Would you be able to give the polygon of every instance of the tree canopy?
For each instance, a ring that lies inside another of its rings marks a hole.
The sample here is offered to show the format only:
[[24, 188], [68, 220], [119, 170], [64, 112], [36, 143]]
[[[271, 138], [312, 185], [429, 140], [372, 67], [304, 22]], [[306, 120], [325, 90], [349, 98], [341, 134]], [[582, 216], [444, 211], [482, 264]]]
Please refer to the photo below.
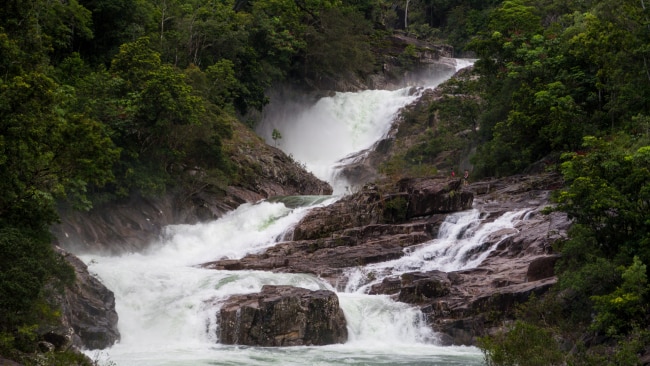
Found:
[[[525, 316], [507, 332], [483, 343], [490, 365], [516, 364], [527, 352], [514, 337], [523, 330], [534, 332], [550, 332], [555, 338], [567, 340], [596, 334], [605, 338], [610, 348], [607, 352], [576, 343], [581, 350], [562, 355], [561, 364], [637, 364], [637, 354], [649, 340], [648, 278], [650, 218], [648, 192], [650, 179], [649, 76], [648, 72], [649, 10], [643, 1], [611, 1], [567, 2], [514, 0], [503, 2], [489, 13], [488, 27], [479, 31], [468, 45], [479, 57], [475, 64], [481, 99], [477, 138], [477, 152], [473, 157], [474, 175], [501, 176], [545, 168], [558, 171], [564, 178], [566, 186], [555, 192], [555, 210], [565, 211], [574, 222], [568, 240], [557, 244], [557, 250], [562, 256], [556, 269], [558, 284], [546, 299], [532, 301], [527, 306], [540, 314], [536, 317]], [[555, 364], [557, 353], [553, 350], [540, 364]], [[563, 354], [558, 343], [550, 341], [549, 348]]]
[[[57, 220], [56, 205], [64, 202], [84, 211], [104, 201], [118, 200], [134, 194], [154, 195], [187, 183], [187, 170], [201, 169], [225, 187], [238, 174], [223, 152], [223, 142], [232, 137], [233, 123], [251, 123], [248, 117], [268, 104], [267, 90], [277, 83], [367, 76], [383, 69], [387, 60], [408, 66], [415, 53], [414, 45], [398, 56], [384, 54], [388, 37], [395, 32], [430, 41], [451, 44], [457, 53], [477, 58], [472, 77], [447, 84], [444, 97], [429, 106], [427, 121], [411, 120], [411, 126], [424, 126], [423, 143], [405, 153], [405, 160], [418, 165], [434, 161], [441, 151], [460, 145], [465, 153], [477, 149], [472, 158], [474, 176], [500, 176], [529, 171], [542, 163], [563, 173], [567, 186], [557, 193], [557, 205], [577, 222], [570, 240], [557, 246], [563, 257], [558, 269], [559, 287], [576, 294], [571, 319], [605, 335], [630, 342], [647, 337], [648, 321], [649, 205], [650, 85], [650, 11], [644, 1], [415, 0], [6, 0], [0, 8], [0, 289], [0, 355], [6, 355], [19, 346], [19, 336], [41, 320], [45, 283], [70, 281], [70, 273], [51, 249], [48, 227]], [[549, 333], [519, 322], [513, 330], [550, 339]], [[436, 130], [428, 122], [436, 117], [442, 121]]]

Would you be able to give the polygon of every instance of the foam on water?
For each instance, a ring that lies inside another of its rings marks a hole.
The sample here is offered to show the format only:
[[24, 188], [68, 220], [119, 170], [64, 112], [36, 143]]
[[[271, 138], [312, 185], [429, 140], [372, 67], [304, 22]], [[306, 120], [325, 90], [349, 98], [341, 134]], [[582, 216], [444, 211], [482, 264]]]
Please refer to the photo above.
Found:
[[[337, 174], [339, 162], [352, 154], [369, 148], [388, 133], [392, 124], [400, 109], [416, 100], [425, 88], [433, 88], [449, 78], [458, 70], [471, 65], [472, 60], [450, 59], [450, 65], [432, 65], [428, 72], [420, 72], [402, 88], [397, 90], [369, 90], [353, 93], [335, 93], [331, 96], [320, 98], [316, 103], [306, 103], [293, 100], [272, 101], [263, 120], [255, 130], [271, 145], [277, 144], [279, 148], [302, 164], [317, 177], [331, 183], [334, 189], [334, 194], [346, 194], [350, 188], [349, 184]], [[281, 133], [282, 139], [273, 140], [273, 130], [277, 130]]]
[[[305, 274], [286, 274], [257, 271], [220, 271], [201, 268], [199, 264], [220, 259], [238, 259], [250, 253], [257, 253], [276, 244], [311, 208], [300, 206], [306, 202], [324, 206], [334, 201], [303, 197], [242, 205], [236, 210], [213, 222], [194, 225], [176, 225], [166, 228], [163, 237], [145, 252], [124, 254], [119, 256], [85, 255], [81, 257], [90, 269], [115, 295], [122, 341], [101, 353], [87, 351], [90, 356], [106, 363], [120, 366], [247, 365], [482, 365], [482, 354], [474, 347], [444, 347], [437, 345], [437, 337], [426, 324], [421, 312], [417, 309], [384, 296], [372, 296], [359, 292], [339, 292], [338, 296], [348, 324], [349, 340], [346, 344], [318, 347], [295, 347], [267, 348], [220, 345], [217, 338], [216, 315], [223, 301], [232, 295], [259, 292], [264, 285], [289, 285], [311, 289], [335, 289], [326, 282], [314, 276]], [[334, 171], [338, 161], [350, 154], [369, 147], [386, 134], [397, 111], [416, 97], [409, 88], [392, 91], [373, 90], [356, 93], [338, 93], [307, 106], [276, 109], [293, 111], [290, 115], [279, 113], [282, 118], [268, 119], [263, 128], [269, 141], [274, 127], [280, 129], [283, 136], [280, 147], [324, 179], [335, 179]], [[432, 86], [449, 77], [455, 71], [453, 67], [433, 76], [423, 85]], [[343, 192], [346, 183], [331, 180], [338, 194]]]

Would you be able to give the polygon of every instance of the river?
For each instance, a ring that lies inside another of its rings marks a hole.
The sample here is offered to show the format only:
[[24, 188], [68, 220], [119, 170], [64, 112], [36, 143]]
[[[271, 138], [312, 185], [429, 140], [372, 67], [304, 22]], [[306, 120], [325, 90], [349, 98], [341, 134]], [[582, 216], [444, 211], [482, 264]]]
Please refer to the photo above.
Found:
[[[194, 225], [176, 225], [167, 227], [162, 237], [144, 252], [110, 256], [88, 254], [81, 256], [91, 272], [115, 293], [121, 341], [108, 350], [86, 352], [101, 364], [122, 366], [243, 365], [483, 365], [483, 356], [477, 348], [460, 346], [441, 346], [418, 309], [383, 296], [366, 295], [362, 285], [351, 285], [339, 291], [315, 276], [303, 274], [280, 274], [258, 271], [221, 271], [201, 269], [198, 264], [222, 258], [236, 259], [272, 246], [313, 207], [288, 208], [282, 203], [265, 201], [253, 204], [244, 204], [216, 221]], [[418, 98], [410, 86], [396, 91], [375, 90], [356, 93], [337, 93], [309, 105], [298, 105], [289, 101], [275, 108], [277, 113], [266, 116], [258, 131], [272, 145], [271, 130], [282, 130], [280, 147], [320, 178], [329, 181], [335, 188], [335, 196], [316, 205], [328, 205], [347, 191], [347, 183], [338, 179], [334, 168], [339, 160], [353, 153], [367, 148], [387, 133], [398, 110]], [[270, 348], [221, 345], [216, 336], [216, 314], [222, 301], [234, 294], [258, 292], [266, 284], [287, 285], [336, 291], [348, 324], [349, 340], [344, 344], [314, 347], [292, 347]], [[457, 68], [436, 68], [421, 82], [421, 87], [434, 87], [470, 62], [459, 60]], [[402, 268], [423, 267], [428, 262], [416, 254], [409, 254], [410, 262], [401, 267], [393, 264], [358, 270], [388, 273]], [[458, 214], [458, 220], [466, 220], [468, 231], [477, 219], [473, 211]], [[450, 229], [441, 240], [457, 240]], [[446, 267], [467, 265], [467, 261]]]

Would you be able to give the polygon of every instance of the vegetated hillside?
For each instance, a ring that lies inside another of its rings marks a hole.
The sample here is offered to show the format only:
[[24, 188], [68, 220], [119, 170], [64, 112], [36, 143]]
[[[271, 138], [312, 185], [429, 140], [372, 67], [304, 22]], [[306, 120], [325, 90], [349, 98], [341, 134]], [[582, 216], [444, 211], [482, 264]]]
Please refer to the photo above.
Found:
[[[563, 174], [564, 186], [555, 192], [553, 210], [565, 211], [573, 221], [569, 239], [555, 244], [554, 250], [562, 256], [555, 269], [559, 281], [546, 295], [521, 306], [515, 322], [507, 323], [503, 332], [484, 338], [481, 344], [491, 365], [531, 364], [632, 365], [650, 363], [650, 318], [648, 276], [650, 257], [650, 69], [648, 62], [648, 10], [643, 2], [624, 1], [558, 2], [505, 1], [490, 12], [485, 28], [479, 30], [466, 47], [478, 57], [472, 71], [447, 83], [401, 114], [398, 131], [377, 146], [384, 155], [369, 158], [381, 163], [379, 173], [393, 180], [408, 176], [439, 174], [443, 176], [469, 168], [471, 180], [531, 172], [554, 171]], [[349, 168], [350, 175], [369, 174], [361, 165]]]
[[[478, 55], [473, 76], [449, 85], [451, 94], [430, 104], [427, 136], [419, 150], [401, 154], [402, 161], [428, 161], [419, 152], [440, 148], [446, 129], [436, 129], [436, 118], [449, 112], [446, 105], [461, 102], [448, 117], [466, 127], [452, 130], [451, 140], [469, 137], [477, 151], [469, 156], [473, 179], [532, 171], [553, 170], [563, 173], [565, 186], [555, 192], [555, 210], [565, 211], [573, 221], [569, 240], [556, 243], [555, 250], [562, 255], [555, 269], [559, 281], [545, 297], [532, 300], [520, 308], [517, 320], [500, 333], [483, 339], [482, 345], [490, 365], [528, 364], [633, 365], [650, 363], [650, 318], [648, 276], [650, 256], [650, 69], [648, 62], [648, 10], [643, 2], [623, 1], [559, 2], [505, 1], [490, 13], [488, 27], [481, 29], [467, 46]], [[451, 161], [456, 168], [468, 167], [464, 159], [452, 156]], [[459, 141], [458, 148], [464, 149], [468, 144]]]
[[[469, 167], [465, 153], [443, 159], [436, 154], [454, 150], [455, 143], [478, 149], [471, 159], [472, 177], [509, 175], [542, 166], [563, 171], [567, 187], [557, 193], [558, 208], [568, 212], [575, 221], [572, 239], [557, 248], [563, 256], [558, 268], [559, 284], [543, 305], [529, 304], [511, 331], [485, 340], [485, 350], [494, 364], [531, 363], [531, 355], [542, 357], [538, 364], [570, 362], [581, 364], [635, 364], [636, 354], [648, 342], [649, 194], [650, 154], [648, 10], [644, 1], [437, 1], [397, 3], [386, 1], [233, 1], [79, 0], [46, 2], [42, 0], [6, 0], [0, 11], [0, 196], [0, 356], [19, 359], [33, 351], [45, 323], [56, 322], [56, 312], [44, 305], [44, 287], [52, 281], [70, 285], [73, 273], [50, 249], [49, 226], [57, 220], [56, 203], [63, 201], [81, 211], [134, 196], [154, 197], [166, 192], [192, 191], [206, 182], [220, 195], [230, 187], [246, 187], [263, 159], [254, 156], [251, 170], [232, 160], [240, 123], [254, 125], [249, 112], [263, 108], [267, 100], [265, 92], [274, 82], [291, 80], [310, 85], [316, 80], [339, 80], [353, 76], [361, 80], [384, 71], [387, 59], [404, 69], [418, 64], [418, 47], [405, 47], [400, 54], [385, 54], [389, 37], [396, 29], [429, 41], [446, 40], [460, 53], [476, 55], [475, 76], [459, 84], [429, 108], [428, 127], [418, 148], [394, 157], [415, 167], [441, 161], [441, 167]], [[516, 341], [540, 338], [543, 344], [520, 344]], [[387, 172], [399, 165], [387, 163]], [[454, 119], [464, 127], [458, 132]]]

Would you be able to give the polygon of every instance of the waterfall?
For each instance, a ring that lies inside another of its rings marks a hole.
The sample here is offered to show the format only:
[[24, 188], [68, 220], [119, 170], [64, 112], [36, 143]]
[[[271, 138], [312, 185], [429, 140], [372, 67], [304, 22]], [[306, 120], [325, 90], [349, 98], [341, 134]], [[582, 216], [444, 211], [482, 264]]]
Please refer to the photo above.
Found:
[[382, 282], [386, 277], [397, 276], [409, 272], [439, 270], [449, 272], [476, 267], [503, 241], [517, 232], [515, 228], [516, 223], [526, 218], [529, 210], [523, 210], [505, 213], [493, 221], [484, 224], [477, 209], [448, 215], [439, 230], [437, 239], [409, 248], [404, 256], [398, 259], [351, 269], [346, 272], [347, 281], [345, 291], [365, 293], [371, 286]]
[[[277, 146], [300, 162], [317, 177], [332, 184], [334, 189], [334, 194], [346, 194], [350, 188], [348, 183], [336, 175], [338, 162], [355, 153], [369, 148], [388, 133], [392, 123], [400, 109], [416, 100], [424, 89], [433, 88], [453, 75], [458, 70], [472, 64], [471, 60], [454, 60], [456, 66], [432, 65], [426, 74], [418, 75], [418, 87], [407, 87], [393, 91], [385, 90], [368, 90], [355, 93], [345, 92], [318, 99], [315, 103], [296, 100], [284, 100], [280, 103], [271, 106], [265, 110], [265, 117], [257, 129], [258, 134], [265, 138], [268, 144]], [[278, 130], [283, 138], [273, 140], [273, 130]]]
[[[199, 264], [218, 259], [237, 259], [251, 253], [259, 253], [272, 246], [313, 207], [330, 204], [336, 197], [311, 201], [308, 208], [303, 205], [307, 201], [299, 198], [289, 203], [270, 201], [243, 205], [216, 221], [193, 225], [175, 225], [167, 227], [161, 239], [144, 252], [110, 256], [87, 254], [80, 257], [90, 269], [115, 295], [122, 340], [110, 349], [97, 353], [89, 351], [89, 356], [102, 362], [119, 366], [246, 365], [482, 365], [482, 355], [475, 347], [437, 346], [437, 337], [426, 324], [420, 311], [410, 305], [396, 302], [387, 296], [372, 296], [356, 289], [337, 293], [348, 324], [349, 341], [344, 344], [316, 347], [294, 347], [264, 348], [221, 345], [218, 341], [216, 314], [223, 301], [232, 295], [259, 292], [264, 285], [290, 285], [314, 290], [325, 289], [336, 291], [330, 284], [313, 275], [277, 273], [258, 271], [228, 271], [203, 269]], [[337, 161], [349, 154], [368, 147], [387, 132], [392, 119], [400, 108], [416, 97], [408, 89], [393, 91], [369, 91], [358, 93], [340, 93], [299, 109], [280, 124], [280, 119], [275, 118], [264, 126], [280, 129], [283, 136], [279, 146], [322, 178], [333, 179], [332, 168]], [[456, 70], [452, 68], [430, 78], [437, 83], [449, 77]], [[331, 181], [339, 193], [346, 182]], [[456, 236], [470, 235], [470, 229], [459, 229]], [[479, 259], [468, 255], [466, 263]], [[405, 263], [403, 268], [416, 265]]]

